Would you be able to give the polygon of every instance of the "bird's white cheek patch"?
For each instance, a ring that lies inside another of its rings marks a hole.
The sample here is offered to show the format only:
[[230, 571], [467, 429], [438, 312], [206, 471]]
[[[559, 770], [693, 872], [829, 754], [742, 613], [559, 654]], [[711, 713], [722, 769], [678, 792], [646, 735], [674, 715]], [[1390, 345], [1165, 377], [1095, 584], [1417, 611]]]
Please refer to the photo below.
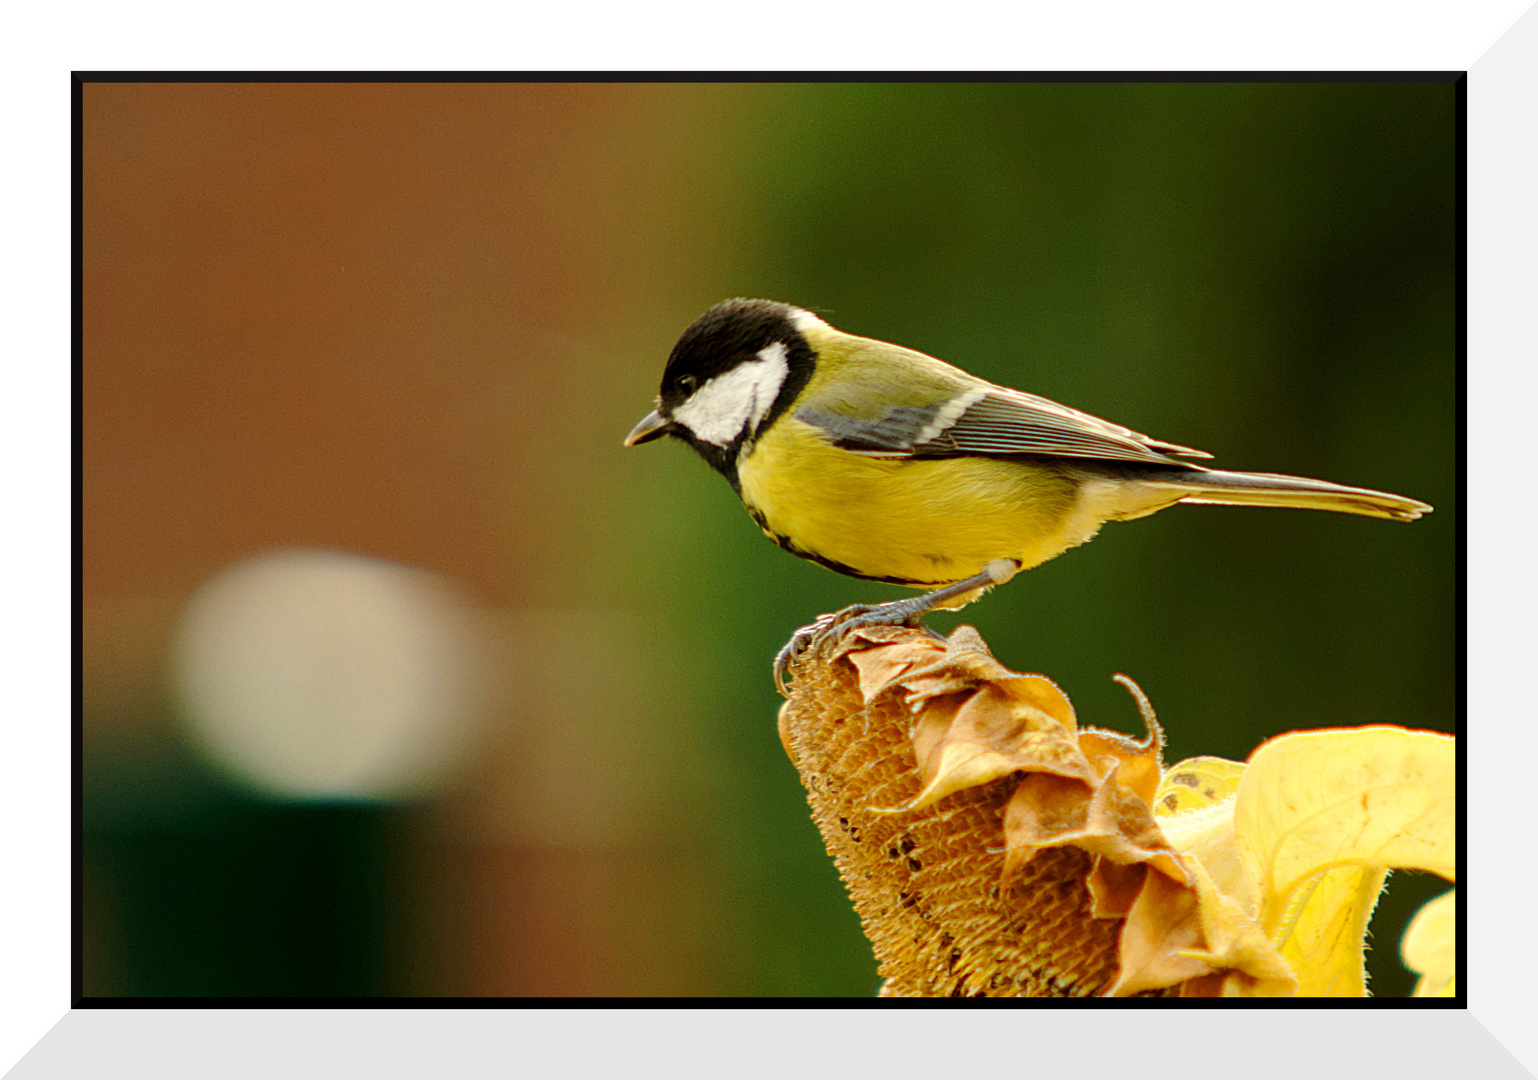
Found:
[[708, 382], [672, 412], [672, 420], [690, 429], [698, 440], [720, 446], [727, 446], [745, 429], [758, 426], [771, 407], [788, 373], [785, 344], [775, 343], [759, 351], [757, 359], [748, 361]]

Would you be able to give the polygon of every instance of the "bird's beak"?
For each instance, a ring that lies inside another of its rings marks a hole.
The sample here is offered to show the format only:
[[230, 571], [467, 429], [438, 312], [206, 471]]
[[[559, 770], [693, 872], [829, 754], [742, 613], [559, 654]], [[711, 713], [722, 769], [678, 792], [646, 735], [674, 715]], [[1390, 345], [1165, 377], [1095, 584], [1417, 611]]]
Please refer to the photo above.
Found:
[[671, 420], [664, 418], [658, 410], [653, 410], [636, 425], [624, 440], [624, 446], [631, 447], [660, 437], [668, 433], [672, 428]]

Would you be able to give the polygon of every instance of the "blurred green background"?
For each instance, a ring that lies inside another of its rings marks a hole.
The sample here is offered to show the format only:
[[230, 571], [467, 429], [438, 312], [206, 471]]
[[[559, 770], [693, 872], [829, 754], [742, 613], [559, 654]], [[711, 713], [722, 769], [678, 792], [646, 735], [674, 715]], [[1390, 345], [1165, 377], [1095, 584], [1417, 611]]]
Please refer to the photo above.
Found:
[[[1243, 759], [1264, 739], [1295, 728], [1384, 723], [1452, 731], [1456, 712], [1456, 120], [1454, 84], [88, 85], [83, 88], [83, 427], [84, 991], [89, 995], [871, 995], [876, 968], [778, 740], [769, 660], [794, 628], [844, 604], [909, 594], [796, 561], [763, 538], [726, 485], [679, 444], [622, 450], [622, 435], [648, 408], [672, 341], [703, 309], [728, 296], [770, 297], [813, 309], [842, 329], [919, 348], [985, 376], [1215, 455], [1223, 467], [1308, 475], [1417, 496], [1437, 511], [1414, 525], [1315, 513], [1189, 506], [1120, 526], [934, 625], [975, 624], [1004, 664], [1057, 680], [1085, 723], [1141, 731], [1116, 671], [1141, 683], [1166, 726], [1169, 762], [1202, 753]], [[190, 598], [220, 570], [283, 547], [347, 552], [428, 572], [473, 615], [494, 674], [471, 751], [424, 792], [285, 796], [200, 750], [178, 682], [176, 645]], [[1379, 995], [1409, 992], [1396, 944], [1409, 913], [1444, 884], [1396, 874], [1375, 919], [1370, 983]]]

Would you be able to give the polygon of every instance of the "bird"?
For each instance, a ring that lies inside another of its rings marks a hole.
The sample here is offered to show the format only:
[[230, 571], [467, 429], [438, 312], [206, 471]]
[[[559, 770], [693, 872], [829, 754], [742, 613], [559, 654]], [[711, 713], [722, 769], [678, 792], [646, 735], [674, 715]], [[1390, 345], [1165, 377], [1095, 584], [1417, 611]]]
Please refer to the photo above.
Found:
[[841, 331], [807, 309], [776, 301], [738, 298], [712, 306], [681, 334], [665, 365], [656, 405], [624, 438], [626, 448], [669, 436], [684, 442], [727, 479], [762, 532], [784, 549], [842, 574], [926, 590], [922, 595], [874, 605], [856, 604], [799, 629], [775, 659], [773, 674], [781, 694], [796, 656], [858, 627], [919, 624], [924, 613], [962, 607], [993, 587], [1092, 538], [1106, 522], [1139, 519], [1177, 503], [1307, 508], [1410, 521], [1433, 509], [1427, 503], [1395, 494], [1295, 476], [1218, 470], [1196, 462], [1212, 455], [1146, 435], [1034, 394], [998, 385], [916, 350]]

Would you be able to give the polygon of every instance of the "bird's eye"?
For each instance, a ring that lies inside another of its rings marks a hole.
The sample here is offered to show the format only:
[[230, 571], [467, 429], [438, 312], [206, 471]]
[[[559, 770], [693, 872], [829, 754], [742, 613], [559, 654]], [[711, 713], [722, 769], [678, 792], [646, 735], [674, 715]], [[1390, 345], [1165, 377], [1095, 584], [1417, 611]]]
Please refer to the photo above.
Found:
[[686, 394], [690, 394], [697, 388], [697, 379], [694, 375], [688, 374], [680, 375], [677, 381], [677, 385], [680, 390]]

